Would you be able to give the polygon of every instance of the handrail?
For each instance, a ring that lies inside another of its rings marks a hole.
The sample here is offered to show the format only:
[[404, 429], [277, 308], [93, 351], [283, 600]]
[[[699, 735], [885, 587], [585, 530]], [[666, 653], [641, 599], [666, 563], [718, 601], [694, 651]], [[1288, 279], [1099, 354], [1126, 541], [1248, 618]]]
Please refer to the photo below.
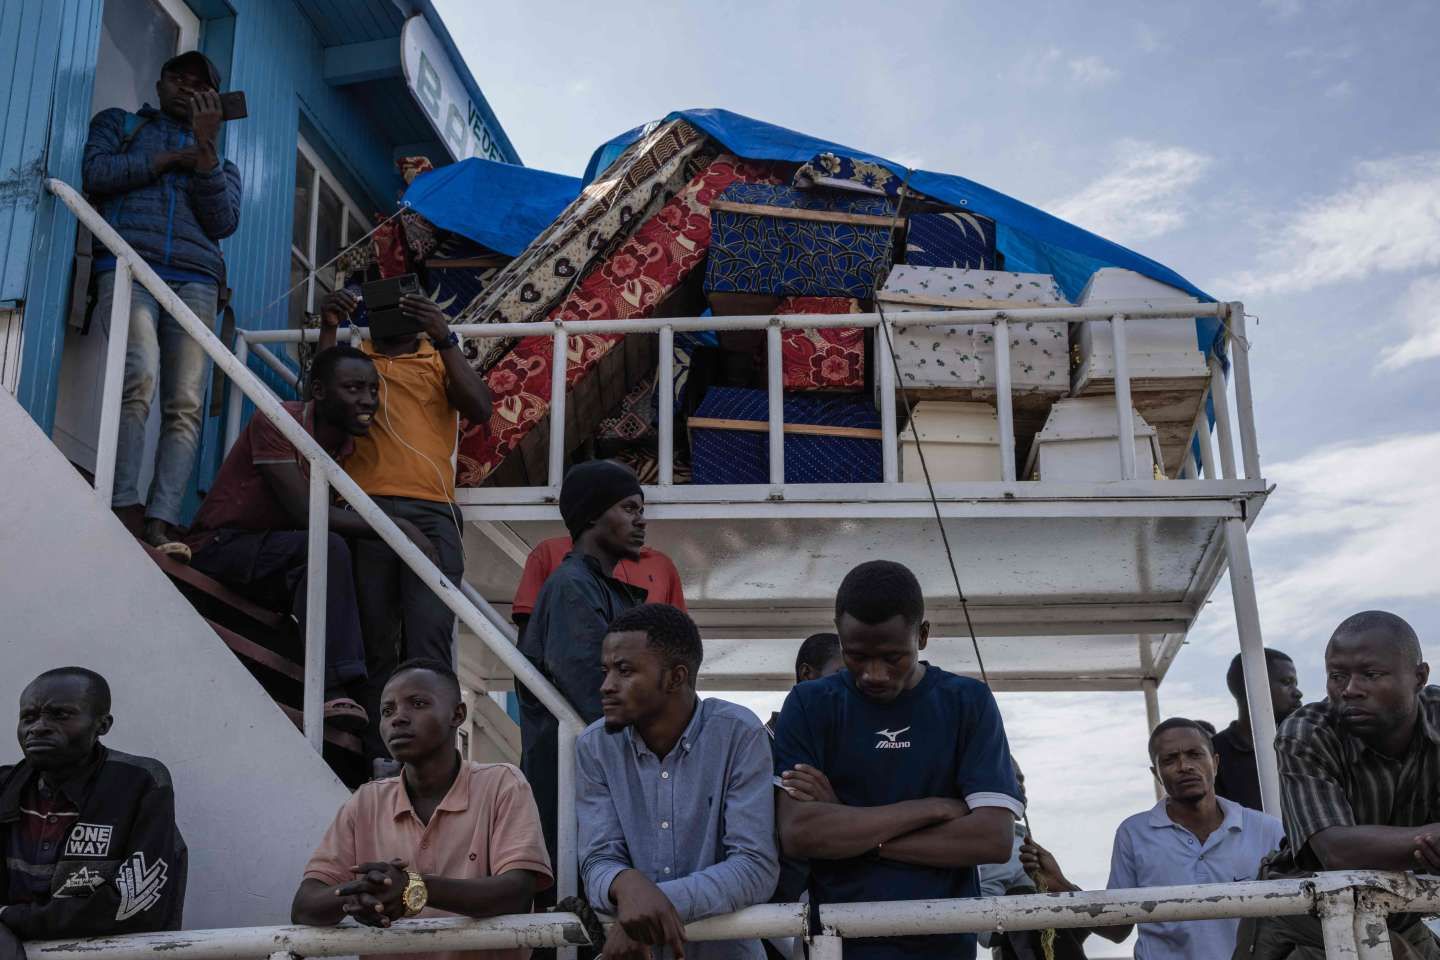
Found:
[[[832, 950], [841, 938], [910, 936], [972, 932], [1089, 928], [1140, 923], [1227, 918], [1320, 915], [1324, 920], [1326, 958], [1390, 957], [1384, 916], [1399, 912], [1432, 912], [1440, 907], [1440, 883], [1408, 874], [1374, 871], [1341, 871], [1301, 878], [961, 899], [823, 904], [819, 909], [820, 936], [809, 937], [806, 904], [763, 904], [688, 924], [687, 941], [800, 937]], [[441, 918], [401, 921], [385, 929], [348, 924], [328, 928], [288, 926], [155, 933], [76, 940], [33, 941], [25, 945], [29, 960], [224, 960], [291, 954], [306, 957], [579, 946], [588, 944], [578, 917], [567, 912], [501, 916], [487, 919]]]
[[[586, 725], [560, 692], [419, 549], [297, 421], [284, 410], [279, 399], [214, 334], [74, 187], [51, 177], [44, 184], [117, 259], [116, 293], [112, 312], [101, 425], [117, 430], [131, 279], [137, 280], [201, 347], [230, 380], [308, 461], [311, 473], [307, 601], [304, 733], [318, 752], [323, 736], [324, 583], [327, 572], [328, 505], [331, 486], [421, 580], [558, 719], [561, 744], [558, 779], [561, 786], [556, 885], [562, 897], [576, 890], [574, 791], [562, 788], [573, 781], [573, 751], [563, 749]], [[112, 484], [100, 482], [103, 475], [113, 481], [115, 449], [102, 428], [101, 446], [109, 449], [109, 464], [97, 463], [97, 494], [108, 511]]]

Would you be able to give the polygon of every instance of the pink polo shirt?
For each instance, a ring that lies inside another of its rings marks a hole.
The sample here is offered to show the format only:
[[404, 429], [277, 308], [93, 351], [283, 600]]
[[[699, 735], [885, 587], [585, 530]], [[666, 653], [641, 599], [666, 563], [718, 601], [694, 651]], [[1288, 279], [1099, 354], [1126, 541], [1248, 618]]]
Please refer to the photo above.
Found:
[[[303, 877], [317, 879], [329, 885], [352, 880], [351, 865], [401, 858], [420, 874], [458, 879], [475, 879], [498, 875], [510, 870], [529, 870], [543, 878], [538, 888], [548, 887], [553, 878], [531, 787], [513, 764], [463, 763], [459, 774], [426, 826], [415, 815], [400, 776], [363, 784], [342, 807], [306, 867]], [[410, 954], [419, 960], [528, 960], [530, 949]], [[420, 915], [426, 917], [454, 916], [448, 912], [427, 907]]]

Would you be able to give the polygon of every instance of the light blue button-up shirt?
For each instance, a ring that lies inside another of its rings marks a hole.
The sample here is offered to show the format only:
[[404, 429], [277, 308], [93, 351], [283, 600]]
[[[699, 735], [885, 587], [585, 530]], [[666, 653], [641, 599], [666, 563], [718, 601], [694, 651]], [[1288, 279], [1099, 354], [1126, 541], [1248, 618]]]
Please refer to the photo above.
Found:
[[[1169, 816], [1163, 799], [1149, 811], [1128, 817], [1117, 829], [1107, 889], [1230, 882], [1256, 879], [1261, 860], [1278, 847], [1284, 834], [1280, 819], [1217, 797], [1224, 815], [1223, 823], [1201, 843], [1189, 830], [1175, 823]], [[1139, 923], [1135, 957], [1139, 960], [1198, 960], [1202, 958], [1229, 958], [1234, 951], [1239, 920], [1231, 919]]]
[[[577, 740], [576, 768], [580, 869], [587, 896], [598, 910], [614, 912], [609, 886], [620, 872], [634, 867], [657, 884], [686, 923], [768, 901], [776, 887], [779, 872], [774, 824], [773, 778], [769, 736], [752, 711], [720, 699], [701, 700], [678, 744], [663, 760], [655, 756], [631, 727], [610, 735], [599, 720], [588, 727]], [[765, 954], [759, 940], [695, 943], [686, 950], [688, 960], [756, 960]], [[668, 957], [669, 949], [655, 948], [656, 958]]]

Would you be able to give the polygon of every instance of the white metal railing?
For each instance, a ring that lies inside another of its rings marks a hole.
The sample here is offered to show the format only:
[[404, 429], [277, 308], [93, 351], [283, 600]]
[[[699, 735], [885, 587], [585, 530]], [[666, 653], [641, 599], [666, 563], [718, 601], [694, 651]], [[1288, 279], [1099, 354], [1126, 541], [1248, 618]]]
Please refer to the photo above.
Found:
[[[892, 332], [914, 326], [991, 326], [994, 334], [996, 400], [1002, 481], [1017, 481], [1009, 328], [1010, 322], [1108, 322], [1112, 332], [1117, 441], [1121, 481], [1137, 479], [1133, 408], [1126, 331], [1127, 320], [1166, 320], [1189, 324], [1197, 317], [1216, 317], [1228, 326], [1233, 352], [1235, 403], [1245, 480], [1261, 480], [1242, 303], [1199, 303], [1181, 300], [1128, 307], [1120, 314], [1112, 306], [1074, 307], [1021, 307], [987, 310], [923, 310], [901, 313], [767, 315], [619, 320], [559, 320], [522, 323], [454, 325], [451, 329], [462, 337], [497, 338], [551, 336], [553, 340], [549, 417], [552, 425], [565, 423], [566, 402], [567, 337], [582, 334], [659, 334], [657, 384], [674, 384], [673, 339], [675, 332], [765, 330], [767, 339], [768, 446], [771, 495], [783, 496], [785, 484], [783, 390], [781, 331], [843, 327], [877, 328], [875, 368], [879, 384], [883, 483], [899, 483], [895, 368], [891, 356]], [[1211, 380], [1188, 438], [1199, 451], [1198, 464], [1187, 451], [1184, 478], [1237, 480], [1231, 407], [1220, 359], [1210, 357]], [[298, 376], [265, 345], [316, 340], [319, 330], [237, 330], [236, 355], [244, 361], [252, 352], [291, 386], [298, 385]], [[673, 486], [674, 414], [671, 404], [659, 403], [658, 448], [659, 486]], [[546, 492], [557, 497], [567, 451], [564, 430], [550, 429]], [[239, 432], [241, 399], [232, 393], [226, 432], [227, 449]], [[1206, 400], [1213, 401], [1220, 456], [1218, 472], [1211, 446]], [[369, 335], [365, 328], [352, 328], [352, 338]]]
[[329, 515], [332, 487], [419, 578], [557, 718], [559, 730], [557, 864], [557, 888], [561, 896], [573, 894], [577, 887], [576, 824], [574, 813], [574, 740], [585, 724], [565, 698], [519, 651], [512, 640], [493, 624], [498, 615], [477, 593], [464, 594], [440, 571], [281, 405], [280, 401], [247, 366], [243, 357], [231, 352], [158, 275], [70, 185], [55, 179], [46, 179], [45, 185], [117, 259], [103, 392], [95, 478], [95, 496], [108, 512], [112, 500], [121, 395], [133, 281], [139, 282], [232, 381], [230, 420], [236, 426], [241, 395], [248, 398], [307, 460], [310, 471], [303, 716], [303, 733], [318, 752], [323, 744], [323, 699]]
[[[818, 908], [819, 935], [811, 936], [806, 904], [764, 904], [687, 925], [686, 941], [798, 937], [809, 941], [811, 958], [841, 960], [844, 938], [1089, 928], [1152, 922], [1312, 915], [1319, 917], [1327, 960], [1389, 960], [1392, 952], [1385, 917], [1396, 912], [1432, 913], [1440, 909], [1440, 883], [1407, 874], [1370, 871], [1324, 872], [1308, 878], [963, 899], [825, 904]], [[475, 920], [452, 918], [401, 921], [386, 929], [348, 924], [336, 927], [257, 927], [34, 942], [25, 945], [29, 960], [242, 960], [261, 957], [284, 958], [582, 946], [589, 943], [577, 916], [567, 913], [539, 913]]]

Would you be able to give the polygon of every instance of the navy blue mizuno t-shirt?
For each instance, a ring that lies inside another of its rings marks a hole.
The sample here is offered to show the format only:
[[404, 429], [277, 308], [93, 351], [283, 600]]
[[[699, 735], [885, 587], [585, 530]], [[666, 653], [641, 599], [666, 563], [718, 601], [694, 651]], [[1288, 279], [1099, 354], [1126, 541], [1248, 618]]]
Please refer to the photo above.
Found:
[[[890, 703], [878, 703], [861, 696], [848, 670], [796, 686], [786, 699], [775, 731], [774, 754], [777, 775], [803, 762], [825, 772], [841, 803], [852, 806], [876, 806], [929, 797], [959, 798], [972, 806], [1001, 806], [1018, 814], [1022, 809], [1002, 720], [991, 690], [982, 683], [928, 665], [922, 681]], [[869, 856], [841, 861], [812, 860], [809, 866], [818, 903], [978, 897], [977, 869], [924, 867]], [[846, 960], [911, 960], [915, 957], [973, 959], [976, 951], [974, 934], [846, 940]]]

